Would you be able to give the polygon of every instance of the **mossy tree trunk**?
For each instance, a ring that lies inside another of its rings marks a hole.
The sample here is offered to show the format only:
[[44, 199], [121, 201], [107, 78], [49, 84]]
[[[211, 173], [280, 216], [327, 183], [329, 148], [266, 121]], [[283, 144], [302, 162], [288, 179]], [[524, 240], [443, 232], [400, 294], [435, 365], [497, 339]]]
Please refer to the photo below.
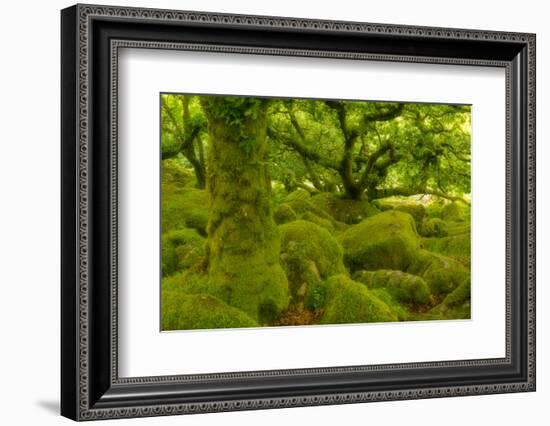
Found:
[[208, 119], [209, 145], [207, 186], [211, 199], [207, 241], [209, 286], [211, 292], [231, 305], [244, 311], [261, 322], [269, 321], [277, 317], [288, 305], [289, 300], [288, 281], [279, 262], [280, 239], [273, 219], [270, 199], [271, 185], [268, 163], [268, 146], [266, 138], [267, 122], [267, 104], [264, 100], [244, 98], [203, 97], [202, 103]]

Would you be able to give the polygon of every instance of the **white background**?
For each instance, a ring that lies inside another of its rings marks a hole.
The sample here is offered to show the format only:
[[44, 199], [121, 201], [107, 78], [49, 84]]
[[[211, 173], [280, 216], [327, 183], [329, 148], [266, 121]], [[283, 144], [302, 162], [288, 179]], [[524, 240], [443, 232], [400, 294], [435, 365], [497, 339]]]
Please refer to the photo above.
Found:
[[[2, 59], [0, 86], [1, 123], [0, 128], [0, 182], [2, 201], [0, 228], [0, 289], [0, 322], [1, 326], [0, 377], [1, 418], [3, 424], [69, 424], [68, 420], [58, 417], [59, 368], [59, 10], [70, 2], [52, 0], [48, 2], [28, 1], [3, 4], [1, 33]], [[550, 216], [550, 196], [543, 190], [550, 184], [548, 136], [550, 128], [545, 119], [550, 113], [547, 77], [550, 73], [550, 30], [543, 1], [464, 1], [449, 3], [438, 1], [391, 1], [383, 2], [278, 0], [266, 2], [233, 0], [146, 1], [134, 0], [130, 2], [106, 0], [102, 3], [142, 6], [379, 22], [533, 32], [537, 32], [538, 162], [538, 309], [538, 391], [534, 393], [307, 408], [148, 419], [118, 420], [119, 424], [179, 424], [200, 425], [315, 424], [320, 425], [351, 424], [464, 425], [488, 420], [498, 425], [547, 424], [550, 395], [550, 375], [548, 343], [550, 339], [549, 293], [546, 286], [549, 278], [550, 232], [546, 218]], [[118, 424], [110, 421], [101, 424]]]
[[[216, 53], [123, 49], [119, 55], [119, 219], [119, 375], [125, 377], [299, 368], [445, 360], [496, 358], [505, 356], [505, 143], [505, 74], [502, 68], [332, 60], [314, 58], [229, 55]], [[472, 320], [243, 329], [235, 330], [201, 330], [159, 333], [158, 242], [159, 238], [159, 140], [159, 92], [178, 92], [278, 96], [370, 99], [472, 104], [472, 206]], [[225, 348], [224, 356], [220, 358], [217, 348]], [[491, 174], [486, 174], [487, 164], [491, 164]]]

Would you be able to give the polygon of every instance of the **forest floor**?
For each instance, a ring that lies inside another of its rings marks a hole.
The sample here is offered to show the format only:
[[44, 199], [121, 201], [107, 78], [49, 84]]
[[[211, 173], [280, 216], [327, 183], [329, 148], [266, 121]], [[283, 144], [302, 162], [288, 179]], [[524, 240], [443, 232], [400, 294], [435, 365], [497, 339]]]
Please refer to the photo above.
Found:
[[373, 202], [348, 200], [331, 193], [311, 194], [302, 188], [288, 193], [279, 188], [273, 191], [273, 217], [280, 235], [280, 264], [286, 276], [288, 287], [282, 297], [266, 290], [262, 293], [247, 295], [246, 302], [231, 296], [231, 288], [221, 292], [209, 280], [206, 262], [206, 250], [208, 215], [208, 196], [205, 190], [196, 189], [188, 174], [174, 166], [163, 173], [162, 227], [162, 329], [223, 328], [431, 320], [470, 319], [470, 210], [467, 204], [415, 197], [382, 199]]

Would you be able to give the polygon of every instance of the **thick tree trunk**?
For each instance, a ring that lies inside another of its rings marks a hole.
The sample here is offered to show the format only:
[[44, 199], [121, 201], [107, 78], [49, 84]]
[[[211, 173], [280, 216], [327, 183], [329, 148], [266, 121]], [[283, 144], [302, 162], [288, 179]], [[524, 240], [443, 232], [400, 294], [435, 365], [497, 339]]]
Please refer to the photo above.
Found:
[[236, 120], [234, 116], [240, 112], [231, 109], [232, 119], [240, 124], [230, 124], [219, 111], [232, 108], [232, 104], [224, 105], [222, 100], [218, 99], [206, 106], [210, 144], [208, 156], [208, 167], [207, 186], [211, 199], [207, 241], [209, 286], [214, 294], [229, 304], [243, 310], [262, 323], [275, 318], [289, 305], [288, 281], [279, 262], [280, 241], [277, 229], [273, 220], [270, 199], [271, 183], [268, 166], [268, 149], [266, 137], [266, 111], [264, 105], [256, 106], [253, 114], [244, 109]]

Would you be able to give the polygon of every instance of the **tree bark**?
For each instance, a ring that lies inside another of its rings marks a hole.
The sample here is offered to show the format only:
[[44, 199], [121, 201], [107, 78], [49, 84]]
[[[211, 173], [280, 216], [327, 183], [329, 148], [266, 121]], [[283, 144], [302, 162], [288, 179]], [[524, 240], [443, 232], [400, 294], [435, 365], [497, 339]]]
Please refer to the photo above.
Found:
[[[279, 262], [280, 241], [277, 229], [273, 219], [270, 199], [271, 183], [268, 165], [267, 121], [265, 104], [255, 105], [253, 113], [245, 108], [240, 111], [232, 104], [222, 98], [204, 98], [203, 105], [208, 119], [209, 145], [207, 186], [211, 199], [207, 241], [209, 285], [213, 293], [229, 304], [243, 310], [262, 323], [278, 316], [288, 306], [289, 298], [287, 278]], [[222, 114], [231, 109], [231, 122]]]

